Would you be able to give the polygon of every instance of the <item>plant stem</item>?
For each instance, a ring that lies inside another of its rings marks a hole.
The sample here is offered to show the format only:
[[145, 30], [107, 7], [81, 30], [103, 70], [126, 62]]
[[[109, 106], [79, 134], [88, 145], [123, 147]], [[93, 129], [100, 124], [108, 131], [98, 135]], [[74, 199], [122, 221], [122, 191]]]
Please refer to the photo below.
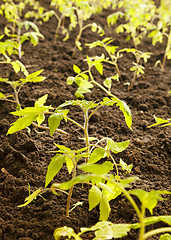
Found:
[[120, 80], [122, 80], [121, 74], [118, 66], [116, 61], [118, 60], [114, 60], [111, 53], [109, 52], [111, 51], [108, 51], [107, 47], [103, 44], [104, 47], [111, 59], [113, 64], [116, 68], [117, 72], [119, 76]]
[[[85, 117], [84, 130], [85, 140], [86, 140], [87, 154], [89, 155], [90, 148], [89, 144], [90, 146], [89, 142], [88, 131], [88, 123], [89, 119], [88, 115], [88, 111], [87, 111], [85, 112], [84, 113]], [[86, 161], [87, 163], [89, 159], [89, 156], [87, 156]]]
[[132, 80], [129, 86], [128, 87], [128, 91], [131, 90], [134, 84], [137, 74], [137, 69], [134, 73], [133, 79]]
[[65, 118], [75, 124], [79, 127], [84, 131], [84, 127], [74, 120], [70, 118], [67, 116], [65, 116]]
[[135, 211], [136, 212], [139, 219], [140, 221], [141, 217], [141, 213], [140, 210], [134, 200], [129, 193], [124, 187], [121, 187], [121, 185], [113, 180], [111, 179], [106, 178], [108, 177], [104, 177], [105, 180], [110, 182], [120, 189], [123, 193], [125, 196], [129, 201], [133, 207]]
[[[34, 122], [32, 122], [32, 125], [41, 129], [48, 130], [49, 130], [49, 127], [43, 126], [40, 125], [39, 127], [38, 124], [37, 124]], [[54, 130], [60, 133], [64, 133], [62, 134], [68, 135], [68, 133], [60, 129], [58, 129]]]
[[107, 95], [112, 96], [114, 95], [112, 94], [105, 88], [100, 84], [94, 80], [93, 75], [92, 77], [91, 69], [89, 69], [88, 73], [89, 71], [89, 75], [90, 77], [92, 82], [104, 91]]
[[140, 221], [140, 233], [139, 240], [144, 240], [145, 227], [144, 222], [145, 208], [146, 207], [142, 204], [141, 210], [141, 214], [139, 219]]
[[22, 56], [21, 47], [21, 43], [20, 39], [21, 33], [21, 28], [20, 24], [18, 24], [18, 28], [17, 37], [17, 41], [19, 45], [18, 46], [18, 50], [19, 58], [20, 60]]
[[118, 175], [119, 177], [119, 173], [117, 165], [114, 159], [110, 153], [109, 154], [115, 166], [116, 170], [117, 177]]
[[167, 57], [166, 52], [166, 50], [163, 58], [163, 61], [161, 66], [161, 70], [164, 71], [165, 64], [166, 60], [166, 55]]
[[155, 229], [151, 231], [144, 234], [144, 236], [143, 240], [147, 239], [147, 238], [156, 234], [167, 232], [171, 232], [171, 227], [167, 227], [163, 228]]
[[[71, 199], [73, 190], [73, 186], [72, 186], [69, 191], [69, 194], [67, 199], [66, 212], [66, 217], [69, 217], [69, 212]], [[74, 164], [73, 175], [72, 173], [72, 178], [73, 180], [76, 176], [76, 164]]]

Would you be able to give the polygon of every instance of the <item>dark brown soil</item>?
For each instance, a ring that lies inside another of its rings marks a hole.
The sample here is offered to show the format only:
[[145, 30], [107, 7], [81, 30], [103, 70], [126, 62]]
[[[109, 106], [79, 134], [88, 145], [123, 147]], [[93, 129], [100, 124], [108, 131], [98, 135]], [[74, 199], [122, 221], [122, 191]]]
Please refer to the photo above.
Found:
[[[16, 119], [10, 112], [15, 111], [16, 105], [5, 101], [0, 101], [0, 129], [1, 133], [0, 150], [0, 239], [5, 240], [53, 240], [53, 231], [58, 227], [71, 226], [77, 233], [81, 227], [90, 227], [98, 221], [99, 215], [98, 207], [88, 212], [88, 187], [76, 186], [73, 192], [71, 206], [80, 200], [83, 204], [72, 211], [69, 218], [65, 218], [66, 195], [55, 196], [49, 191], [42, 196], [46, 199], [38, 197], [34, 203], [22, 208], [16, 207], [23, 203], [28, 194], [28, 183], [32, 191], [44, 186], [47, 167], [53, 155], [47, 152], [57, 149], [53, 143], [62, 144], [73, 149], [77, 149], [83, 146], [83, 142], [79, 138], [83, 136], [81, 131], [72, 124], [62, 122], [60, 128], [68, 132], [68, 136], [56, 133], [51, 138], [48, 131], [38, 132], [32, 126], [30, 134], [25, 130], [6, 136], [7, 130]], [[154, 122], [154, 115], [167, 119], [171, 116], [171, 96], [168, 92], [171, 87], [171, 62], [167, 59], [164, 71], [154, 65], [158, 59], [162, 60], [164, 52], [165, 44], [151, 45], [151, 39], [145, 39], [139, 47], [142, 51], [152, 52], [153, 54], [145, 66], [145, 74], [137, 79], [132, 90], [128, 91], [125, 83], [131, 80], [133, 75], [128, 69], [132, 66], [133, 56], [127, 55], [121, 59], [119, 64], [123, 80], [113, 84], [112, 92], [119, 98], [127, 103], [131, 110], [133, 121], [132, 132], [125, 124], [123, 115], [117, 107], [102, 108], [91, 120], [89, 130], [90, 135], [98, 138], [110, 137], [117, 141], [131, 140], [129, 147], [121, 154], [114, 156], [117, 163], [121, 157], [127, 164], [133, 164], [132, 175], [138, 176], [141, 180], [136, 183], [134, 187], [146, 190], [170, 190], [171, 131], [171, 127], [159, 128], [146, 128]], [[48, 77], [44, 82], [36, 84], [28, 84], [20, 92], [20, 100], [22, 107], [32, 106], [37, 99], [47, 93], [48, 97], [47, 103], [55, 107], [67, 100], [74, 99], [74, 94], [76, 90], [76, 85], [70, 86], [66, 84], [67, 77], [75, 75], [72, 69], [73, 64], [77, 64], [82, 70], [86, 69], [85, 56], [101, 55], [104, 51], [99, 48], [90, 49], [83, 44], [93, 42], [99, 38], [98, 34], [91, 32], [89, 28], [84, 32], [81, 39], [83, 51], [77, 51], [73, 58], [72, 55], [77, 29], [72, 32], [69, 40], [63, 42], [61, 36], [55, 45], [53, 41], [56, 22], [53, 17], [50, 21], [40, 26], [41, 33], [45, 36], [45, 40], [41, 40], [35, 48], [27, 41], [23, 46], [24, 54], [22, 61], [26, 66], [30, 73], [44, 68], [43, 76]], [[138, 221], [137, 217], [129, 203], [122, 195], [115, 200], [111, 202], [111, 212], [109, 220], [118, 223], [129, 223]], [[114, 27], [107, 27], [106, 17], [113, 11], [106, 10], [101, 13], [92, 17], [90, 21], [95, 21], [105, 29], [105, 37], [111, 37], [115, 39], [114, 43], [120, 48], [133, 47], [132, 42], [125, 42], [125, 35], [117, 35], [114, 31]], [[154, 215], [169, 215], [171, 202], [168, 196], [167, 201], [159, 202], [154, 211]], [[86, 99], [100, 101], [105, 95], [99, 88], [93, 88], [92, 92], [86, 95]], [[116, 74], [115, 69], [109, 65], [104, 65], [104, 77], [95, 72], [97, 78], [100, 83], [106, 77]], [[70, 179], [65, 166], [55, 178], [55, 182], [63, 182]], [[8, 65], [0, 64], [0, 77], [8, 77], [11, 71]], [[82, 113], [76, 107], [69, 115], [78, 121], [82, 123]], [[12, 94], [11, 88], [5, 84], [0, 83], [0, 92]], [[137, 232], [131, 232], [125, 239], [133, 240], [137, 239]], [[0, 21], [0, 34], [2, 34], [5, 23], [1, 16]], [[92, 239], [93, 235], [88, 235], [84, 239]], [[160, 239], [156, 236], [150, 239]]]

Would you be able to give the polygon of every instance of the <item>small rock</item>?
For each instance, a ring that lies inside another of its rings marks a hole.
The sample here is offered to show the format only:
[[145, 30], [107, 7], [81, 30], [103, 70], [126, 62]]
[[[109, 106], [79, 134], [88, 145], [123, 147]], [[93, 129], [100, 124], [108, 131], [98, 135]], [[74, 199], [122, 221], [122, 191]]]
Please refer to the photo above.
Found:
[[140, 104], [138, 108], [138, 110], [147, 111], [148, 110], [148, 106], [145, 104]]

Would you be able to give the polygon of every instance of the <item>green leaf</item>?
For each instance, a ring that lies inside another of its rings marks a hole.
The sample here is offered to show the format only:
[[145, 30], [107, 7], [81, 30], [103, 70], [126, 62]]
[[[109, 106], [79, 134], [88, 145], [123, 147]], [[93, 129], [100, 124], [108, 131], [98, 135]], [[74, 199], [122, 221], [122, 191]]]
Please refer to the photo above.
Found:
[[0, 94], [0, 98], [6, 98], [6, 97], [1, 91]]
[[105, 195], [102, 195], [100, 202], [100, 216], [99, 220], [106, 221], [108, 218], [111, 210], [108, 199], [107, 198]]
[[62, 168], [63, 164], [65, 161], [65, 157], [64, 155], [60, 155], [58, 154], [54, 156], [51, 160], [50, 164], [49, 164], [46, 176], [45, 186], [46, 188], [48, 184], [52, 181], [55, 176], [60, 170]]
[[39, 114], [37, 117], [36, 121], [37, 121], [39, 127], [42, 123], [43, 123], [45, 119], [45, 115], [43, 114]]
[[89, 210], [90, 212], [93, 208], [99, 204], [102, 196], [102, 192], [100, 190], [97, 186], [92, 186], [92, 187], [89, 191], [88, 199], [89, 203]]
[[18, 111], [12, 112], [10, 113], [17, 116], [20, 116], [29, 115], [27, 116], [32, 115], [38, 115], [43, 113], [47, 111], [50, 107], [46, 106], [41, 106], [43, 107], [36, 106], [38, 107], [27, 107]]
[[98, 72], [102, 75], [103, 75], [103, 64], [99, 62], [100, 63], [97, 63], [94, 65]]
[[131, 112], [128, 106], [125, 102], [120, 100], [116, 97], [112, 97], [111, 99], [107, 97], [105, 97], [102, 102], [100, 102], [101, 105], [112, 106], [115, 104], [117, 105], [115, 106], [119, 106], [119, 109], [123, 112], [127, 126], [132, 130], [131, 125], [132, 125], [132, 121]]
[[171, 235], [168, 233], [165, 234], [160, 236], [160, 240], [171, 240]]
[[120, 238], [126, 236], [127, 234], [131, 229], [131, 224], [114, 224], [108, 221], [100, 221], [90, 228], [81, 228], [81, 234], [92, 231], [95, 232], [95, 236], [94, 240], [104, 239], [103, 240], [116, 238]]
[[67, 235], [68, 239], [71, 239], [71, 237], [75, 239], [76, 240], [82, 240], [74, 231], [72, 228], [64, 226], [65, 227], [59, 228], [58, 228], [55, 230], [53, 235], [54, 235], [55, 240], [60, 240], [61, 238], [62, 237], [66, 237]]
[[129, 173], [131, 172], [133, 165], [132, 164], [128, 165], [121, 159], [120, 160], [120, 166], [121, 166], [123, 171], [125, 171]]
[[97, 31], [97, 27], [98, 27], [96, 23], [93, 23], [92, 26], [91, 30], [93, 31], [91, 32], [96, 32]]
[[107, 21], [108, 25], [113, 25], [117, 22], [119, 15], [121, 18], [125, 15], [120, 11], [119, 11], [117, 12], [116, 12], [112, 14], [111, 14], [107, 17]]
[[73, 160], [72, 162], [71, 158], [66, 156], [65, 159], [66, 159], [66, 163], [69, 174], [73, 171], [72, 170], [74, 167]]
[[80, 165], [79, 168], [86, 172], [97, 174], [101, 175], [104, 174], [108, 173], [109, 171], [113, 169], [113, 164], [109, 161], [104, 162], [106, 163], [100, 164], [86, 164], [88, 163]]
[[91, 153], [88, 163], [94, 163], [98, 162], [102, 157], [103, 159], [104, 153], [105, 155], [105, 150], [102, 148], [97, 148]]
[[81, 72], [80, 68], [76, 65], [74, 63], [73, 68], [74, 72], [78, 74], [79, 73]]
[[122, 142], [118, 142], [118, 143], [113, 141], [111, 138], [108, 138], [107, 141], [107, 147], [106, 145], [107, 150], [111, 150], [112, 152], [116, 154], [121, 152], [123, 151], [128, 147], [130, 140], [129, 140]]
[[[144, 222], [145, 226], [148, 226], [162, 221], [163, 222], [164, 222], [169, 225], [171, 225], [171, 216], [169, 215], [165, 215], [161, 216], [153, 216], [145, 218], [144, 217]], [[136, 223], [132, 224], [131, 228], [134, 229], [140, 228], [140, 223]]]
[[91, 175], [90, 174], [86, 175], [85, 174], [83, 175], [79, 175], [73, 179], [67, 182], [62, 183], [60, 184], [61, 183], [56, 183], [52, 185], [54, 189], [55, 188], [59, 188], [64, 190], [68, 190], [69, 189], [74, 185], [79, 184], [77, 183], [92, 182], [92, 184], [94, 184], [98, 185], [98, 183], [102, 181], [102, 177]]
[[[109, 189], [105, 188], [107, 189], [103, 188], [105, 189], [101, 192], [107, 197], [108, 201], [109, 201], [116, 198], [118, 196], [122, 193], [121, 189], [120, 189], [112, 183], [109, 181], [106, 183], [106, 185]], [[109, 191], [110, 188], [111, 191]], [[113, 176], [112, 177], [113, 179]]]
[[110, 239], [121, 238], [125, 236], [127, 236], [128, 233], [131, 229], [129, 224], [112, 224], [111, 226], [103, 227], [105, 228], [97, 229], [97, 231], [95, 233], [96, 238], [94, 238], [94, 240], [105, 239], [103, 240], [107, 239]]
[[56, 113], [52, 115], [51, 115], [48, 120], [48, 124], [50, 129], [50, 133], [51, 137], [53, 135], [55, 131], [58, 127], [63, 117], [63, 113]]
[[112, 82], [111, 78], [106, 78], [104, 82], [103, 83], [105, 87], [109, 89], [109, 91], [110, 91], [112, 83]]
[[141, 189], [138, 189], [134, 190], [130, 190], [129, 193], [134, 195], [138, 197], [142, 204], [149, 210], [151, 214], [153, 214], [153, 210], [156, 206], [158, 202], [158, 200], [165, 200], [159, 195], [164, 194], [171, 194], [171, 192], [167, 191], [155, 191], [153, 190], [149, 192], [147, 192]]
[[25, 199], [25, 203], [21, 205], [17, 206], [19, 207], [23, 207], [27, 205], [33, 201], [34, 200], [35, 200], [38, 195], [41, 195], [39, 194], [43, 192], [43, 190], [41, 189], [42, 188], [38, 189], [35, 191], [30, 195], [26, 198]]
[[[39, 74], [45, 70], [43, 69], [40, 70], [28, 75], [26, 78], [27, 82], [37, 82], [37, 80], [36, 80], [38, 76], [39, 75], [41, 75]], [[44, 79], [45, 79], [45, 78], [44, 77]], [[41, 79], [41, 81], [42, 81], [42, 80]]]
[[12, 134], [25, 128], [31, 125], [33, 121], [35, 121], [37, 117], [36, 115], [30, 115], [28, 116], [22, 117], [17, 120], [16, 122], [12, 123], [12, 125], [9, 129], [7, 133], [7, 135], [10, 134]]
[[159, 118], [155, 116], [154, 116], [156, 123], [149, 126], [147, 127], [150, 128], [158, 125], [165, 124], [169, 123], [170, 119], [168, 120], [164, 120], [166, 119]]
[[68, 85], [72, 85], [75, 80], [75, 77], [69, 76], [67, 79], [67, 83]]
[[36, 106], [34, 107], [39, 107], [43, 106], [47, 99], [48, 95], [49, 94], [45, 94], [45, 95], [41, 97], [36, 101], [34, 105]]

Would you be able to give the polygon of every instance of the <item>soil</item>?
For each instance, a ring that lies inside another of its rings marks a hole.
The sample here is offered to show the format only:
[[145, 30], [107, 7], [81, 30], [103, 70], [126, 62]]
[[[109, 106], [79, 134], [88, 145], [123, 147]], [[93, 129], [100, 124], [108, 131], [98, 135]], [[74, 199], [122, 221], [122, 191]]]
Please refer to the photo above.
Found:
[[[10, 126], [17, 118], [9, 113], [16, 109], [16, 104], [5, 101], [0, 101], [0, 129], [1, 133], [0, 150], [0, 240], [53, 240], [53, 231], [58, 227], [71, 226], [77, 233], [81, 227], [89, 227], [98, 222], [99, 216], [98, 206], [89, 213], [88, 208], [88, 187], [79, 185], [74, 188], [71, 206], [79, 201], [83, 202], [83, 206], [78, 206], [70, 213], [70, 217], [65, 217], [66, 194], [55, 195], [50, 191], [48, 191], [29, 205], [22, 208], [17, 208], [28, 195], [29, 185], [31, 192], [44, 186], [47, 168], [53, 154], [48, 152], [57, 150], [54, 143], [62, 144], [73, 149], [77, 149], [84, 146], [83, 141], [79, 139], [83, 137], [83, 133], [72, 124], [61, 122], [60, 128], [66, 131], [68, 135], [56, 133], [51, 137], [48, 131], [42, 131], [31, 126], [30, 134], [26, 129], [11, 135], [5, 136]], [[114, 156], [117, 163], [121, 157], [128, 164], [133, 164], [131, 175], [137, 176], [141, 179], [133, 184], [133, 188], [140, 188], [148, 191], [153, 190], [170, 190], [171, 131], [171, 127], [159, 128], [161, 127], [146, 128], [154, 122], [154, 115], [166, 119], [171, 116], [171, 96], [168, 92], [171, 88], [171, 61], [167, 60], [164, 71], [154, 65], [157, 60], [162, 60], [164, 54], [165, 42], [152, 47], [151, 40], [146, 38], [140, 45], [138, 49], [154, 53], [145, 65], [145, 74], [137, 78], [132, 90], [128, 91], [126, 83], [131, 81], [133, 74], [129, 70], [135, 58], [129, 53], [119, 60], [119, 65], [123, 81], [113, 82], [112, 91], [118, 98], [126, 102], [131, 109], [133, 122], [132, 131], [126, 126], [123, 115], [116, 106], [102, 108], [90, 119], [89, 134], [97, 138], [110, 137], [116, 142], [130, 140], [130, 146], [122, 153]], [[92, 17], [87, 22], [95, 21], [105, 29], [105, 35], [101, 37], [87, 29], [83, 32], [81, 40], [83, 51], [77, 50], [73, 58], [74, 42], [78, 29], [72, 31], [67, 41], [62, 41], [61, 34], [54, 45], [53, 40], [57, 21], [53, 18], [39, 27], [41, 33], [46, 37], [34, 48], [28, 41], [23, 44], [24, 54], [21, 61], [25, 64], [30, 73], [44, 68], [42, 75], [48, 77], [43, 82], [34, 84], [29, 83], [21, 90], [19, 98], [22, 107], [33, 106], [35, 101], [44, 94], [48, 94], [47, 103], [55, 107], [67, 100], [75, 99], [74, 94], [77, 89], [75, 85], [66, 85], [67, 76], [74, 76], [73, 64], [78, 65], [82, 70], [86, 69], [85, 56], [100, 56], [104, 51], [100, 48], [89, 49], [85, 44], [93, 42], [99, 38], [108, 37], [114, 38], [114, 44], [120, 48], [133, 47], [132, 41], [126, 42], [126, 34], [117, 35], [114, 31], [115, 26], [108, 28], [106, 18], [113, 10], [106, 10]], [[122, 195], [111, 201], [111, 212], [109, 220], [116, 223], [132, 223], [138, 221], [136, 214], [129, 203]], [[154, 211], [154, 215], [170, 215], [171, 200], [168, 196], [166, 201], [159, 202]], [[96, 71], [93, 72], [100, 84], [105, 78], [116, 74], [115, 68], [110, 65], [104, 64], [104, 75], [100, 76]], [[85, 99], [89, 100], [100, 101], [107, 95], [101, 90], [94, 87], [91, 92], [85, 95]], [[53, 182], [64, 182], [71, 178], [65, 166], [55, 177]], [[12, 69], [6, 64], [0, 64], [0, 76], [5, 78], [13, 75]], [[72, 107], [69, 116], [82, 123], [83, 119], [82, 112], [77, 108]], [[0, 83], [0, 92], [12, 94], [12, 89], [8, 85]], [[131, 231], [128, 236], [122, 239], [136, 240], [138, 236], [137, 231]], [[6, 23], [1, 16], [0, 21], [0, 34], [2, 34]], [[82, 239], [93, 239], [93, 234], [88, 234]], [[45, 1], [44, 6], [48, 7], [49, 1]], [[148, 239], [159, 239], [158, 235]], [[158, 227], [165, 226], [162, 222]], [[150, 216], [149, 211], [145, 215]]]

